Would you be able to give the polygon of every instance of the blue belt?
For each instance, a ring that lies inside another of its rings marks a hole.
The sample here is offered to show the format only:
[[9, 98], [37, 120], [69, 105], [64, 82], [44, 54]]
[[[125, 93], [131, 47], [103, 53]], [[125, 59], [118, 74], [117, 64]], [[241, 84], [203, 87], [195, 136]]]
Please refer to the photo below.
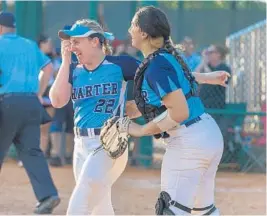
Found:
[[189, 126], [194, 124], [200, 121], [201, 121], [201, 117], [199, 116], [195, 118], [191, 120], [190, 120], [184, 124], [182, 125], [185, 125], [186, 127], [190, 127]]
[[93, 137], [101, 134], [100, 133], [101, 129], [99, 128], [79, 128], [75, 127], [74, 130], [75, 137], [76, 136], [83, 136], [95, 138]]

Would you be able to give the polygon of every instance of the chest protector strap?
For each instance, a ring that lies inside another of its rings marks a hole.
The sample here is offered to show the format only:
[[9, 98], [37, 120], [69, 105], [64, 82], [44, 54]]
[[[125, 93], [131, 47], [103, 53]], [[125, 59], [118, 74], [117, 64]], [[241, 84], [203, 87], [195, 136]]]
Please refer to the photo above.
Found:
[[[135, 75], [134, 82], [134, 86], [133, 90], [134, 94], [134, 99], [137, 106], [139, 110], [142, 114], [146, 122], [147, 123], [153, 120], [153, 119], [168, 109], [163, 105], [161, 107], [157, 107], [153, 105], [146, 103], [144, 97], [142, 93], [142, 86], [144, 78], [145, 72], [150, 62], [153, 58], [161, 53], [167, 52], [168, 51], [164, 49], [160, 49], [155, 52], [154, 53], [149, 55], [140, 65]], [[196, 92], [194, 86], [195, 81], [193, 76], [190, 74], [186, 74], [186, 78], [190, 81], [191, 90], [185, 95], [186, 99], [188, 99], [193, 96], [196, 96]], [[153, 135], [156, 139], [161, 138], [166, 138], [170, 136], [167, 132], [163, 132], [160, 134]]]

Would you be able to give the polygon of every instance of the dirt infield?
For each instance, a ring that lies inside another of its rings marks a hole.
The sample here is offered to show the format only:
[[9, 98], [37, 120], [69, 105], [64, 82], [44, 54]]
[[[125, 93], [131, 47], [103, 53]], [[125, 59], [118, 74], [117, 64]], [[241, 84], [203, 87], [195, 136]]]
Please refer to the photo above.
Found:
[[[266, 215], [266, 198], [265, 194], [266, 190], [265, 186], [266, 180], [266, 176], [261, 174], [247, 174], [225, 173], [219, 172], [217, 176], [216, 195], [216, 204], [220, 209], [222, 214], [227, 215]], [[154, 206], [157, 195], [159, 191], [160, 175], [160, 170], [152, 170], [140, 169], [129, 167], [113, 188], [113, 201], [116, 214], [139, 215], [152, 215], [154, 212]], [[33, 208], [36, 202], [27, 176], [24, 169], [18, 167], [13, 161], [5, 163], [0, 178], [0, 215], [21, 214], [32, 214]], [[59, 190], [62, 201], [60, 205], [55, 209], [54, 214], [63, 215], [66, 211], [68, 200], [74, 185], [74, 181], [71, 167], [66, 167], [62, 168], [51, 168], [55, 183]]]

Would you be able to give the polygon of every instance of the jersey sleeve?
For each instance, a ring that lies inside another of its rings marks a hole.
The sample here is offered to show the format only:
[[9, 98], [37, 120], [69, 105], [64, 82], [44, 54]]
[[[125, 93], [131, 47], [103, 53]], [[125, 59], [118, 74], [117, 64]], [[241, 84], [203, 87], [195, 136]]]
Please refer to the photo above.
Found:
[[121, 67], [124, 79], [126, 81], [134, 80], [134, 77], [137, 69], [140, 63], [140, 61], [130, 56], [126, 55], [121, 55], [123, 56], [117, 56], [116, 60], [115, 58], [113, 62]]
[[149, 85], [154, 92], [155, 92], [158, 97], [162, 98], [168, 94], [176, 90], [181, 88], [178, 77], [177, 72], [173, 66], [163, 57], [159, 57], [155, 60], [157, 61], [152, 62], [150, 66], [148, 68], [145, 77]]
[[134, 79], [136, 71], [138, 68], [140, 64], [140, 61], [134, 58], [129, 56], [128, 60], [127, 62], [126, 60], [127, 64], [123, 70], [123, 74], [125, 81], [135, 80]]

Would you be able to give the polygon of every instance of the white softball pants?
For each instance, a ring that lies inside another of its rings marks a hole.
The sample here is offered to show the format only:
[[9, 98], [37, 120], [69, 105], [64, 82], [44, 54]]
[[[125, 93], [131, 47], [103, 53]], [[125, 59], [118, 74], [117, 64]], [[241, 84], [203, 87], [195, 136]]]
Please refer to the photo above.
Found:
[[[166, 151], [163, 158], [161, 176], [161, 190], [168, 192], [171, 197], [171, 199], [189, 208], [203, 208], [209, 206], [214, 203], [214, 197], [215, 177], [223, 151], [223, 138], [220, 129], [212, 117], [206, 113], [201, 116], [202, 120], [188, 127], [183, 127], [170, 132], [170, 137], [163, 140], [166, 144]], [[177, 215], [185, 215], [190, 213], [188, 213], [171, 205], [171, 210]], [[201, 212], [193, 212], [191, 213], [202, 214], [208, 212], [208, 210]], [[218, 210], [212, 214], [219, 214]]]
[[125, 152], [122, 156], [115, 160], [111, 159], [104, 150], [94, 151], [101, 145], [99, 141], [99, 135], [93, 138], [85, 137], [76, 137], [74, 151], [73, 168], [76, 185], [72, 193], [67, 211], [67, 215], [114, 215], [114, 212], [111, 199], [111, 190], [112, 186], [122, 173], [126, 166], [128, 158], [128, 152], [127, 148]]

